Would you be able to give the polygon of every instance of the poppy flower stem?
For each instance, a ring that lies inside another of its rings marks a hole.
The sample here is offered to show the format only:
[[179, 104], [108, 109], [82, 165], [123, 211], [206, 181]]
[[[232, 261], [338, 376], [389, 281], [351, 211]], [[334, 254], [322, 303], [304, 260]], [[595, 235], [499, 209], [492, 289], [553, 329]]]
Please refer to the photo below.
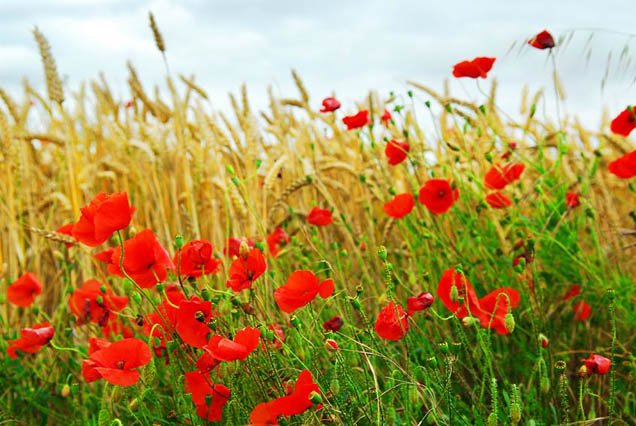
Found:
[[80, 354], [83, 358], [86, 354], [84, 353], [80, 350], [76, 348], [69, 348], [57, 346], [53, 341], [52, 339], [49, 343], [53, 349], [60, 351], [74, 352]]

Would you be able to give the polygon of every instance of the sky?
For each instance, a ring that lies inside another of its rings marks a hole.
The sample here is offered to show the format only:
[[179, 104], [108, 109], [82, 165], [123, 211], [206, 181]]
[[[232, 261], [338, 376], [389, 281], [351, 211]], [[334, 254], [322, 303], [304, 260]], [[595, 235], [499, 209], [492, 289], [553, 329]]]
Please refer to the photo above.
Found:
[[[171, 73], [194, 74], [197, 81], [210, 95], [213, 108], [228, 109], [227, 93], [236, 91], [245, 82], [255, 108], [266, 108], [269, 84], [277, 95], [288, 97], [297, 96], [289, 70], [296, 69], [302, 77], [318, 109], [321, 99], [335, 92], [348, 112], [374, 88], [383, 96], [390, 91], [407, 92], [406, 80], [416, 80], [440, 91], [446, 78], [450, 78], [454, 95], [478, 101], [484, 98], [473, 81], [452, 79], [452, 64], [478, 56], [497, 56], [497, 61], [488, 79], [497, 78], [500, 85], [500, 105], [508, 111], [518, 109], [522, 86], [527, 83], [533, 89], [545, 87], [549, 94], [544, 113], [554, 114], [550, 75], [552, 67], [546, 53], [524, 45], [524, 41], [546, 27], [557, 37], [573, 34], [571, 41], [556, 50], [556, 61], [568, 99], [561, 109], [578, 116], [591, 127], [597, 126], [604, 106], [612, 116], [636, 99], [636, 60], [631, 60], [634, 44], [631, 40], [636, 3], [623, 0], [535, 0], [531, 1], [417, 0], [313, 1], [291, 0], [1, 0], [0, 11], [0, 85], [14, 94], [21, 94], [21, 80], [26, 77], [35, 87], [43, 87], [43, 71], [30, 29], [37, 25], [49, 40], [67, 91], [77, 90], [80, 83], [104, 73], [114, 91], [123, 98], [128, 97], [126, 61], [130, 60], [136, 67], [146, 88], [165, 81], [165, 70], [148, 26], [148, 10], [153, 12], [165, 40]], [[486, 89], [488, 81], [479, 84]]]

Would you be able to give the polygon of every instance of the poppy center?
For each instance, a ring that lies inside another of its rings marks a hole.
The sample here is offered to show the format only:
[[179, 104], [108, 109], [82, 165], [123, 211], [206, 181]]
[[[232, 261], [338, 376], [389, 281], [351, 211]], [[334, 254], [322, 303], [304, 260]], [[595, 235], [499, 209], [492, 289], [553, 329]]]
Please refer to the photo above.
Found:
[[203, 312], [201, 311], [197, 311], [194, 316], [197, 321], [200, 322], [204, 322], [205, 318], [205, 316]]
[[444, 198], [446, 194], [446, 191], [444, 190], [439, 190], [438, 193], [438, 197], [440, 198]]
[[117, 362], [116, 365], [117, 368], [123, 370], [125, 365], [125, 361], [121, 360]]

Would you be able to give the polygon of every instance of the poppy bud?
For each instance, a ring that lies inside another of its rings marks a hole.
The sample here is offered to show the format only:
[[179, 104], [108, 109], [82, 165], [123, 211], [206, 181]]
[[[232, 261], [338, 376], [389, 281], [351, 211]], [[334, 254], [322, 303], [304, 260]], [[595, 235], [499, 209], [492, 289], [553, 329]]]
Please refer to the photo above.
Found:
[[492, 162], [493, 156], [491, 152], [487, 152], [485, 155], [485, 158], [489, 163]]
[[40, 312], [40, 308], [36, 306], [32, 308], [32, 313], [35, 315], [39, 315]]
[[98, 305], [98, 306], [102, 307], [104, 306], [103, 301], [103, 297], [100, 295], [98, 295], [95, 300]]
[[460, 351], [462, 346], [461, 342], [453, 342], [451, 345], [451, 349], [452, 353], [457, 354], [459, 354]]
[[100, 292], [104, 294], [106, 293], [107, 289], [105, 285], [101, 285], [100, 288]]
[[211, 297], [211, 295], [208, 289], [207, 288], [203, 288], [201, 291], [201, 298], [205, 301], [210, 301]]
[[427, 362], [428, 366], [432, 368], [436, 368], [438, 364], [437, 360], [435, 356], [430, 356], [432, 357], [427, 358]]
[[250, 249], [250, 248], [246, 241], [244, 240], [242, 240], [239, 249], [239, 256], [245, 260], [246, 259], [247, 259]]
[[385, 246], [380, 246], [377, 251], [378, 256], [382, 261], [386, 261], [387, 259], [387, 250]]
[[348, 255], [348, 251], [346, 249], [342, 249], [340, 253], [341, 256], [343, 257], [347, 257]]
[[322, 399], [321, 395], [317, 392], [316, 391], [312, 391], [309, 395], [309, 400], [314, 404], [320, 404], [322, 403]]
[[498, 422], [497, 414], [495, 412], [491, 412], [488, 417], [486, 422], [487, 426], [497, 426]]
[[461, 319], [463, 327], [470, 327], [475, 325], [479, 323], [479, 321], [475, 318], [471, 316], [467, 316]]
[[141, 294], [140, 294], [136, 292], [132, 296], [133, 301], [137, 304], [141, 304], [142, 298]]
[[64, 398], [68, 397], [70, 394], [71, 393], [71, 389], [69, 385], [65, 383], [61, 390], [60, 395]]
[[273, 340], [275, 336], [274, 331], [268, 328], [263, 328], [261, 331], [266, 340]]
[[361, 310], [361, 304], [358, 298], [350, 298], [353, 308], [359, 311]]
[[438, 346], [440, 350], [443, 354], [448, 354], [449, 352], [449, 346], [447, 342], [441, 342], [443, 343], [439, 343]]
[[337, 342], [333, 339], [329, 339], [331, 338], [325, 340], [325, 349], [327, 349], [329, 351], [335, 352], [339, 350], [339, 346]]
[[545, 348], [549, 345], [549, 341], [547, 337], [543, 334], [539, 334], [538, 336], [538, 340], [540, 344], [543, 348]]
[[230, 175], [234, 175], [235, 174], [235, 170], [232, 165], [226, 165], [225, 170], [226, 168], [226, 172]]
[[365, 183], [366, 181], [366, 176], [364, 175], [359, 175], [359, 178], [360, 182]]
[[509, 333], [513, 333], [515, 326], [515, 322], [513, 314], [509, 312], [504, 318], [504, 323]]
[[159, 293], [162, 293], [164, 289], [164, 288], [163, 284], [160, 283], [156, 285], [156, 288]]
[[586, 365], [582, 365], [578, 370], [577, 375], [581, 378], [585, 377], [589, 375], [590, 375], [589, 371]]
[[299, 318], [295, 316], [292, 316], [290, 319], [290, 324], [295, 328], [300, 328], [302, 324]]
[[453, 285], [450, 290], [450, 298], [453, 303], [457, 303], [459, 300], [459, 292], [458, 288], [454, 285]]
[[540, 380], [540, 387], [541, 393], [545, 395], [546, 393], [547, 395], [550, 390], [550, 381], [548, 377], [547, 376], [543, 376]]
[[123, 283], [124, 290], [127, 294], [128, 293], [132, 290], [134, 284], [131, 279], [127, 278], [124, 278]]
[[174, 245], [175, 249], [179, 250], [184, 246], [185, 242], [184, 238], [181, 234], [175, 236], [175, 238]]

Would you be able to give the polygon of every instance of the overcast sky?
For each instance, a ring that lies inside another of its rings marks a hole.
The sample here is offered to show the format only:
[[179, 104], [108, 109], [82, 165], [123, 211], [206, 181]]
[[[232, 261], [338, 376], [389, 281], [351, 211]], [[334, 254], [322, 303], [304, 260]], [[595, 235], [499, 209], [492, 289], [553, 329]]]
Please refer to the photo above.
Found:
[[[126, 60], [132, 60], [147, 87], [164, 79], [164, 68], [147, 25], [147, 12], [153, 11], [166, 41], [168, 60], [173, 73], [195, 74], [199, 83], [210, 93], [214, 107], [227, 109], [227, 93], [236, 90], [245, 81], [257, 107], [265, 107], [266, 87], [271, 83], [279, 95], [295, 96], [289, 69], [296, 68], [306, 82], [317, 108], [322, 98], [334, 92], [347, 104], [362, 99], [368, 89], [373, 88], [384, 94], [391, 90], [405, 92], [405, 80], [412, 79], [440, 89], [445, 78], [449, 78], [453, 63], [478, 56], [498, 57], [490, 77], [497, 77], [501, 85], [501, 105], [507, 108], [517, 108], [521, 87], [528, 82], [532, 88], [550, 87], [550, 63], [545, 52], [527, 48], [508, 50], [515, 41], [519, 44], [545, 27], [559, 37], [574, 29], [578, 29], [570, 44], [558, 52], [557, 59], [568, 97], [567, 111], [582, 116], [591, 126], [598, 122], [604, 104], [612, 115], [636, 100], [636, 60], [625, 67], [619, 67], [619, 57], [623, 48], [630, 43], [629, 32], [634, 30], [636, 3], [624, 0], [536, 0], [530, 1], [500, 0], [410, 0], [323, 1], [279, 0], [0, 0], [0, 86], [19, 94], [22, 77], [26, 77], [39, 88], [43, 83], [43, 73], [31, 32], [36, 24], [49, 40], [68, 89], [75, 89], [81, 81], [96, 77], [101, 70], [119, 95], [126, 96]], [[456, 95], [476, 99], [481, 97], [473, 81], [453, 81]], [[610, 52], [612, 64], [603, 93], [600, 88]], [[598, 29], [589, 42], [590, 28]], [[632, 56], [630, 49], [624, 58], [623, 64]], [[588, 63], [586, 49], [592, 49]]]

